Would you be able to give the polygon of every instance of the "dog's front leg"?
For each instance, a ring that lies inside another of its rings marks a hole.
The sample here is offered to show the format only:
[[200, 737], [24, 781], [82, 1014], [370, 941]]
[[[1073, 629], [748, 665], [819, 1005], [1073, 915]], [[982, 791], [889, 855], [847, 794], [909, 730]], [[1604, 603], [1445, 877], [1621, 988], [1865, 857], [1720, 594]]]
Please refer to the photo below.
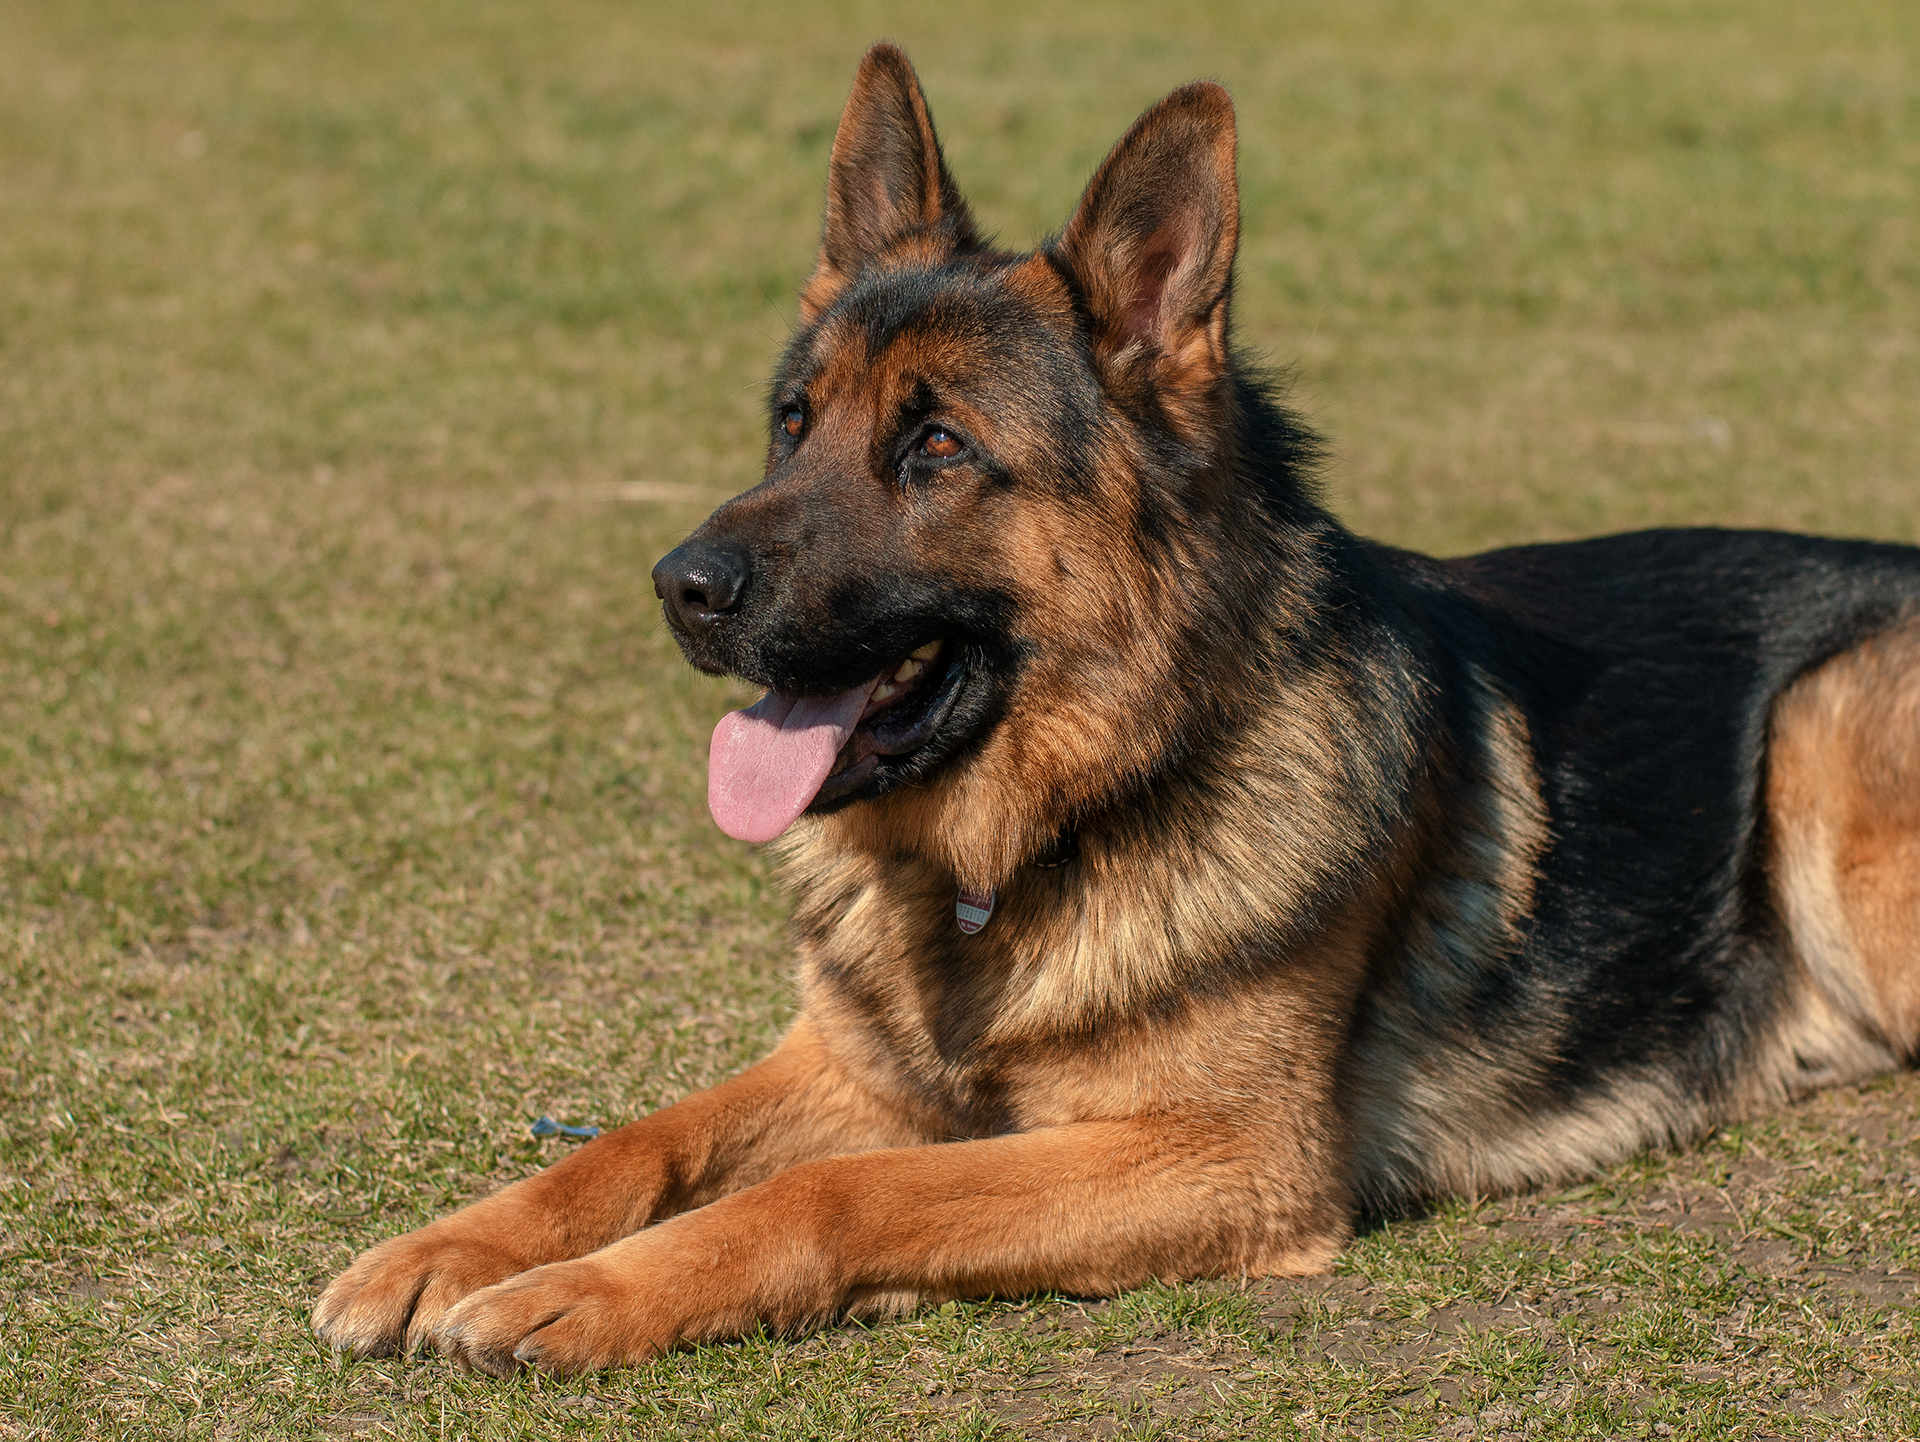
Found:
[[1253, 1135], [1213, 1117], [1206, 1123], [1155, 1117], [1077, 1124], [984, 1140], [870, 1152], [815, 1161], [572, 1261], [537, 1268], [467, 1297], [432, 1330], [435, 1343], [462, 1364], [503, 1374], [524, 1363], [568, 1372], [640, 1361], [676, 1345], [735, 1336], [759, 1324], [791, 1332], [851, 1311], [881, 1310], [922, 1298], [1024, 1294], [1041, 1289], [1102, 1295], [1156, 1278], [1322, 1271], [1351, 1234], [1346, 1186], [1329, 1152], [1267, 1128]]
[[800, 1161], [857, 1148], [893, 1145], [919, 1137], [900, 1113], [838, 1069], [804, 1016], [770, 1056], [741, 1075], [589, 1143], [556, 1165], [428, 1226], [368, 1249], [324, 1291], [314, 1310], [313, 1323], [324, 1340], [356, 1355], [386, 1355], [415, 1346], [461, 1297], [533, 1267], [583, 1256], [657, 1221], [768, 1177]]

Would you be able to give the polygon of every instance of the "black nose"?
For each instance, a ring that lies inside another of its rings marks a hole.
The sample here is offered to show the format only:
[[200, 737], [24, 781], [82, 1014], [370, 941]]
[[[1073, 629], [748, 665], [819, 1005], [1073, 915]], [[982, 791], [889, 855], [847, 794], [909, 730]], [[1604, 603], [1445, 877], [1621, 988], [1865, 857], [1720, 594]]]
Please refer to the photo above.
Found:
[[745, 551], [723, 544], [688, 542], [665, 556], [651, 572], [657, 595], [663, 600], [670, 625], [684, 634], [710, 627], [721, 617], [738, 608], [752, 571]]

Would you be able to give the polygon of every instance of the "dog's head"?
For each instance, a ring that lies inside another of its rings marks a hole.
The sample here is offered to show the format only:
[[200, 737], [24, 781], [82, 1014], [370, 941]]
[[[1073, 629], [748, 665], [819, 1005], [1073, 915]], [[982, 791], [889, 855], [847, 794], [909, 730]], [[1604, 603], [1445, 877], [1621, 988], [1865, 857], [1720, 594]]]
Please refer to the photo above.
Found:
[[721, 722], [711, 755], [710, 804], [723, 829], [752, 841], [777, 835], [804, 812], [826, 817], [843, 841], [928, 854], [973, 884], [992, 885], [1086, 811], [1150, 774], [1175, 745], [1191, 707], [1189, 676], [1221, 642], [1244, 588], [1265, 584], [1218, 542], [1247, 400], [1228, 351], [1228, 304], [1238, 223], [1233, 107], [1219, 85], [1189, 84], [1147, 111], [1100, 166], [1062, 235], [1026, 256], [986, 248], [948, 171], [916, 75], [900, 50], [880, 44], [865, 56], [833, 143], [822, 248], [801, 300], [801, 324], [772, 382], [765, 480], [720, 509], [653, 571], [670, 625], [694, 665], [768, 687], [764, 701]]

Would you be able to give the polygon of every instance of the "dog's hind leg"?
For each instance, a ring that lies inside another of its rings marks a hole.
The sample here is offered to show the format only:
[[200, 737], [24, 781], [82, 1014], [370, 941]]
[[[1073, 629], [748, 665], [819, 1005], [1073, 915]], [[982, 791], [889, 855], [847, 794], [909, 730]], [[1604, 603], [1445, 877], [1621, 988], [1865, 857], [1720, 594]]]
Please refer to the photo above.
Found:
[[324, 1340], [355, 1355], [388, 1355], [415, 1346], [463, 1296], [530, 1268], [585, 1255], [648, 1225], [760, 1181], [802, 1161], [844, 1152], [925, 1141], [906, 1115], [837, 1068], [809, 1021], [803, 1018], [769, 1057], [733, 1079], [586, 1144], [562, 1162], [417, 1231], [390, 1240], [365, 1252], [327, 1288], [314, 1309], [313, 1323]]
[[1920, 1058], [1920, 623], [1909, 623], [1836, 656], [1798, 680], [1775, 706], [1768, 760], [1768, 801], [1775, 891], [1799, 961], [1832, 1007], [1836, 1022], [1857, 1028], [1856, 1054], [1864, 1065], [1876, 1048], [1884, 1059], [1910, 1063]]

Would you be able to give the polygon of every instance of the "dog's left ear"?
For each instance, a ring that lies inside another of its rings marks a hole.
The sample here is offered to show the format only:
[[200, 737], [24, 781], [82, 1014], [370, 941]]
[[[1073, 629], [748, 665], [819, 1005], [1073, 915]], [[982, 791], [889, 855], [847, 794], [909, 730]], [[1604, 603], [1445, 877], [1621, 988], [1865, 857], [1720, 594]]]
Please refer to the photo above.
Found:
[[1206, 388], [1226, 370], [1229, 297], [1239, 224], [1234, 110], [1228, 93], [1218, 84], [1197, 81], [1173, 92], [1141, 116], [1098, 169], [1053, 251], [1075, 278], [1093, 322], [1095, 352], [1110, 383], [1125, 385], [1145, 365], [1160, 388], [1191, 392]]
[[922, 89], [905, 53], [885, 42], [874, 45], [863, 58], [833, 141], [821, 248], [814, 272], [800, 294], [802, 315], [809, 322], [818, 316], [873, 257], [917, 233], [943, 251], [978, 246], [971, 215], [946, 167]]

